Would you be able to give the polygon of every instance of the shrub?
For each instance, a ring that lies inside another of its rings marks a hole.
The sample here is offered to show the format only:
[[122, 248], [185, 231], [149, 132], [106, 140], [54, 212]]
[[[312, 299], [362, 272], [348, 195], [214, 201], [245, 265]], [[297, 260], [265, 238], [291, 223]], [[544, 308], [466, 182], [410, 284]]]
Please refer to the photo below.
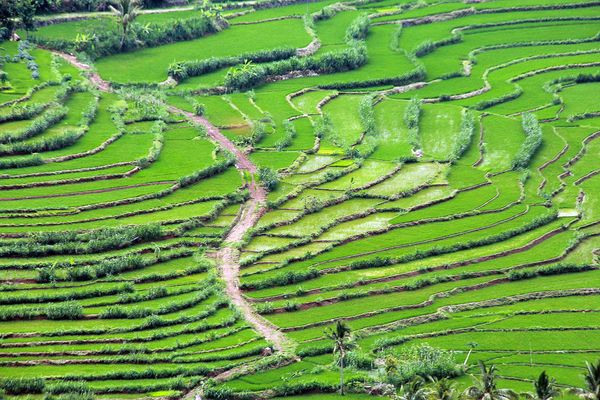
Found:
[[293, 141], [297, 134], [294, 124], [288, 120], [284, 120], [282, 124], [284, 129], [284, 133], [283, 138], [278, 141], [275, 146], [277, 150], [281, 150], [291, 145]]
[[451, 158], [452, 161], [458, 160], [464, 153], [468, 148], [472, 140], [473, 136], [475, 132], [475, 120], [473, 114], [467, 110], [463, 110], [460, 128], [453, 151]]
[[62, 320], [66, 319], [70, 320], [81, 319], [83, 315], [83, 308], [80, 304], [73, 301], [70, 301], [62, 303], [55, 304], [48, 306], [46, 313], [49, 320]]
[[350, 43], [353, 41], [363, 40], [366, 39], [370, 26], [370, 19], [367, 14], [363, 14], [355, 19], [348, 27], [346, 31], [345, 38], [346, 42]]
[[0, 144], [4, 144], [26, 139], [30, 138], [41, 133], [64, 118], [67, 114], [69, 108], [62, 106], [57, 106], [50, 109], [45, 113], [35, 118], [29, 126], [20, 131], [14, 132], [5, 132], [0, 139]]
[[391, 363], [395, 364], [395, 368], [387, 368], [387, 371], [382, 371], [387, 381], [397, 386], [412, 380], [417, 376], [424, 378], [430, 377], [439, 378], [454, 377], [463, 374], [463, 369], [455, 362], [455, 356], [453, 352], [433, 347], [427, 344], [420, 344], [402, 348], [397, 352], [388, 351], [384, 353], [387, 365]]
[[279, 178], [277, 172], [272, 169], [268, 167], [261, 167], [258, 172], [260, 181], [261, 181], [267, 190], [274, 190], [278, 186], [279, 182]]
[[92, 392], [87, 382], [81, 381], [69, 381], [57, 380], [47, 384], [45, 390], [47, 393], [55, 395], [67, 393], [71, 393], [86, 394]]
[[530, 113], [524, 113], [522, 116], [522, 126], [526, 136], [525, 140], [518, 151], [513, 161], [513, 168], [526, 168], [535, 153], [542, 143], [542, 129], [534, 115]]
[[404, 121], [408, 129], [408, 140], [410, 144], [414, 149], [420, 149], [419, 126], [419, 122], [421, 115], [421, 102], [418, 98], [414, 97], [409, 102], [405, 110], [404, 117]]
[[310, 71], [318, 73], [329, 73], [346, 71], [355, 69], [365, 64], [367, 60], [367, 50], [365, 44], [361, 41], [356, 41], [346, 49], [329, 52], [318, 56], [302, 57], [292, 57], [288, 59], [262, 65], [254, 65], [246, 63], [243, 66], [232, 68], [227, 72], [224, 82], [225, 86], [231, 90], [246, 90], [263, 83], [271, 76], [282, 75], [294, 71]]
[[45, 381], [41, 378], [5, 378], [0, 381], [0, 386], [7, 394], [16, 395], [28, 394], [32, 394], [43, 393], [45, 386]]
[[226, 22], [218, 18], [214, 18], [206, 13], [196, 17], [174, 20], [168, 24], [160, 23], [149, 23], [144, 25], [133, 23], [122, 47], [121, 44], [120, 35], [115, 32], [115, 27], [108, 28], [105, 26], [84, 34], [87, 40], [78, 40], [47, 39], [41, 36], [31, 35], [31, 40], [43, 46], [70, 52], [84, 53], [93, 59], [126, 51], [131, 51], [147, 47], [153, 47], [170, 43], [195, 39], [210, 33], [214, 33], [226, 26]]
[[374, 112], [374, 95], [365, 95], [361, 100], [359, 107], [359, 115], [364, 129], [367, 135], [374, 134], [376, 129], [375, 117]]
[[290, 58], [296, 55], [296, 49], [291, 47], [282, 47], [278, 48], [248, 53], [244, 53], [238, 56], [224, 57], [212, 57], [200, 60], [176, 62], [170, 65], [168, 69], [168, 75], [179, 81], [189, 77], [199, 76], [205, 74], [216, 71], [222, 68], [230, 67], [248, 62], [261, 63], [276, 61]]

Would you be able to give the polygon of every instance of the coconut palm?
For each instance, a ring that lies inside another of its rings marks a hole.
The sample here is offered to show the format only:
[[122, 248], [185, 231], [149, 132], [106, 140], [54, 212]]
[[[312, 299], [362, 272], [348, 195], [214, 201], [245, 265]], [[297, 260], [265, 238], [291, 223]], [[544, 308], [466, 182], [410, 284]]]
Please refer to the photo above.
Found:
[[339, 360], [340, 380], [340, 394], [344, 395], [344, 361], [347, 353], [353, 346], [350, 327], [345, 322], [338, 320], [333, 328], [328, 328], [325, 332], [326, 337], [327, 337], [333, 341], [333, 352], [338, 355]]
[[488, 368], [483, 361], [479, 361], [479, 365], [481, 373], [481, 378], [474, 377], [474, 385], [466, 389], [464, 393], [465, 397], [472, 400], [514, 400], [518, 399], [518, 394], [512, 390], [508, 389], [498, 389], [496, 383], [496, 368], [493, 364]]
[[398, 397], [399, 400], [428, 400], [428, 390], [425, 385], [423, 378], [417, 376], [409, 382], [402, 385], [399, 392]]
[[431, 382], [428, 393], [427, 398], [430, 400], [455, 400], [458, 398], [458, 394], [455, 383], [446, 378], [437, 379], [439, 378], [428, 377]]
[[584, 379], [587, 387], [581, 388], [575, 388], [570, 391], [579, 397], [584, 400], [600, 400], [600, 360], [598, 360], [596, 364], [586, 362], [586, 371], [584, 375]]
[[122, 29], [121, 48], [123, 48], [130, 24], [133, 22], [138, 15], [141, 9], [140, 4], [140, 0], [113, 0], [113, 5], [109, 5], [110, 9], [117, 18], [120, 25]]
[[545, 371], [543, 371], [538, 378], [534, 383], [535, 389], [535, 393], [523, 393], [522, 396], [529, 400], [551, 400], [555, 397], [560, 396], [560, 391], [557, 387], [555, 383], [555, 379], [550, 379]]
[[469, 350], [465, 359], [463, 365], [467, 365], [469, 359], [471, 355], [474, 348], [478, 346], [478, 343], [474, 342], [470, 342], [466, 344], [469, 348]]

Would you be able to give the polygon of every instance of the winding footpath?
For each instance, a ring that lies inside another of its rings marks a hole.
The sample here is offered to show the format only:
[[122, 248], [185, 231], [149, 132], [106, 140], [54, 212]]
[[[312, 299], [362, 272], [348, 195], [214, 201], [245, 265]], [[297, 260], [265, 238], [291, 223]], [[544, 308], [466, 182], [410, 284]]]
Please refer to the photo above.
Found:
[[[256, 165], [239, 149], [212, 124], [205, 118], [172, 106], [167, 106], [170, 112], [183, 115], [194, 123], [204, 126], [208, 136], [221, 147], [231, 152], [235, 157], [237, 169], [242, 172], [248, 172], [253, 179], [247, 183], [250, 198], [242, 205], [236, 221], [225, 238], [222, 248], [214, 254], [219, 266], [219, 271], [225, 283], [225, 290], [230, 300], [242, 314], [245, 320], [261, 335], [273, 345], [274, 349], [285, 355], [289, 362], [299, 361], [293, 354], [294, 343], [281, 332], [278, 328], [256, 312], [244, 296], [240, 288], [239, 275], [240, 265], [239, 260], [240, 252], [235, 246], [251, 228], [255, 226], [261, 215], [265, 212], [266, 192], [254, 179], [254, 175], [257, 171]], [[100, 90], [106, 92], [111, 92], [110, 83], [102, 79], [89, 65], [79, 62], [74, 56], [60, 52], [53, 52], [81, 70], [87, 72], [89, 80]], [[245, 371], [245, 367], [229, 369], [213, 378], [217, 381], [222, 381]], [[201, 398], [202, 388], [197, 388], [190, 391], [184, 398]]]

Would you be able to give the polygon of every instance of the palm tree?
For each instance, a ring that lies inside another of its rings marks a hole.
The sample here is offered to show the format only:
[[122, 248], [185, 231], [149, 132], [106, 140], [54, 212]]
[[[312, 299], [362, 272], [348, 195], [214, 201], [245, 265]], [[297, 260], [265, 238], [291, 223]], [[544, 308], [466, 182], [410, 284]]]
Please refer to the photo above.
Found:
[[535, 393], [523, 393], [522, 396], [529, 400], [551, 400], [555, 397], [560, 396], [560, 391], [557, 387], [555, 383], [555, 379], [550, 379], [545, 371], [543, 371], [538, 378], [534, 383], [535, 389]]
[[474, 378], [474, 385], [465, 390], [464, 395], [471, 400], [514, 400], [518, 399], [518, 394], [512, 390], [508, 389], [498, 389], [496, 385], [496, 367], [493, 365], [488, 368], [483, 361], [479, 361], [479, 365], [481, 372], [481, 378]]
[[478, 346], [478, 343], [474, 342], [470, 342], [466, 344], [469, 348], [469, 350], [465, 359], [463, 365], [467, 365], [469, 359], [471, 355], [474, 348]]
[[326, 337], [327, 337], [333, 341], [333, 353], [338, 354], [339, 358], [340, 380], [340, 394], [344, 395], [344, 362], [347, 351], [352, 347], [351, 329], [345, 322], [338, 320], [333, 328], [328, 328], [325, 332]]
[[457, 400], [458, 395], [455, 383], [446, 378], [438, 379], [439, 378], [428, 377], [431, 382], [428, 394], [428, 400]]
[[402, 385], [398, 397], [399, 400], [428, 400], [428, 391], [424, 384], [424, 380], [419, 376], [417, 376], [409, 382]]
[[123, 48], [130, 24], [134, 21], [138, 14], [141, 9], [140, 4], [140, 0], [112, 0], [114, 5], [109, 5], [110, 9], [117, 18], [119, 23], [122, 28], [122, 35], [120, 47]]
[[574, 388], [570, 391], [579, 397], [584, 400], [600, 400], [600, 358], [595, 365], [586, 361], [586, 372], [584, 375], [584, 379], [586, 384], [586, 388]]

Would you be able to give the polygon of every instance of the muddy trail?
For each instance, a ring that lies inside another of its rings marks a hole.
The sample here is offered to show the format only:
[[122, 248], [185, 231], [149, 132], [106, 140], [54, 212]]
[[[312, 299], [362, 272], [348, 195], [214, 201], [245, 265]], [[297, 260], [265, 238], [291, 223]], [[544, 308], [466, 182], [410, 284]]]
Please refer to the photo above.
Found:
[[[247, 322], [260, 334], [273, 345], [274, 349], [283, 353], [289, 353], [293, 348], [293, 342], [289, 339], [276, 327], [255, 311], [243, 295], [239, 283], [239, 250], [233, 245], [242, 239], [248, 230], [255, 226], [258, 220], [265, 210], [266, 192], [255, 180], [253, 175], [257, 172], [257, 167], [242, 150], [222, 134], [220, 130], [205, 118], [186, 111], [173, 106], [167, 106], [170, 112], [183, 115], [195, 124], [202, 125], [206, 130], [208, 136], [222, 147], [232, 153], [235, 159], [236, 168], [242, 172], [248, 172], [252, 179], [246, 184], [249, 191], [249, 198], [242, 206], [234, 224], [225, 239], [223, 246], [215, 255], [219, 267], [219, 271], [225, 283], [225, 288], [227, 295], [231, 301], [240, 311]], [[89, 80], [100, 90], [106, 92], [111, 92], [111, 85], [97, 74], [91, 66], [78, 61], [74, 56], [59, 52], [53, 52], [81, 70], [87, 72]], [[222, 381], [239, 373], [243, 373], [243, 369], [233, 368], [213, 378], [218, 381]], [[191, 398], [198, 394], [198, 389], [193, 389], [184, 397]], [[297, 361], [296, 357], [289, 355], [290, 362]]]

